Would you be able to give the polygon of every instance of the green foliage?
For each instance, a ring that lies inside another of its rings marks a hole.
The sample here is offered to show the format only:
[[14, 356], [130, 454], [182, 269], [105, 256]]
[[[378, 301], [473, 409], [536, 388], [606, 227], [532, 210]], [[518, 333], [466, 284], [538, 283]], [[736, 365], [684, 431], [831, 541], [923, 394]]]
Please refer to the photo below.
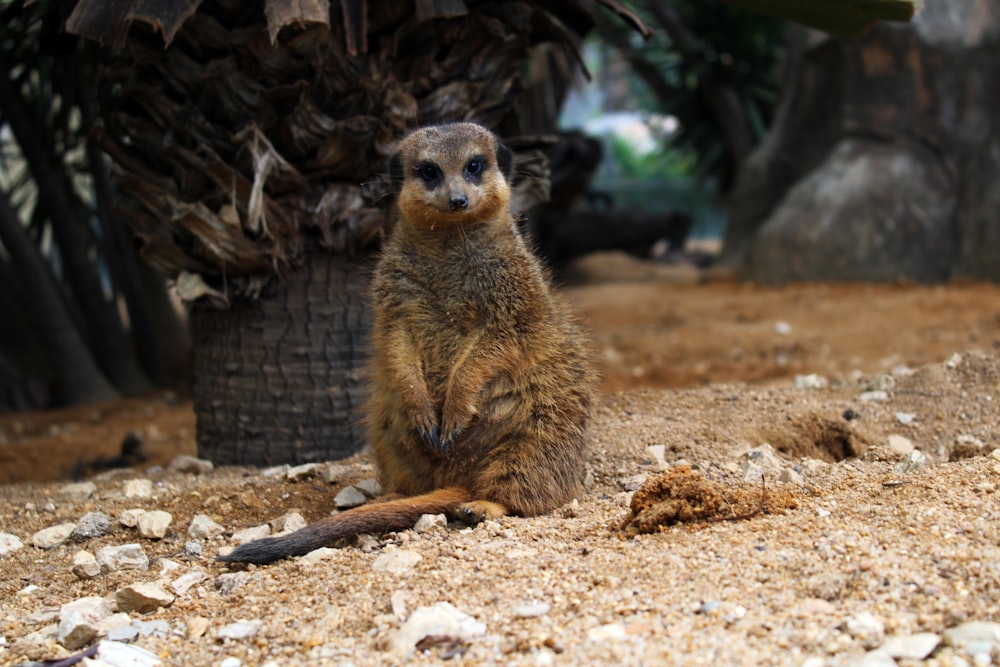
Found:
[[[777, 94], [777, 68], [783, 49], [784, 22], [732, 7], [717, 0], [676, 0], [671, 4], [680, 23], [672, 34], [660, 29], [652, 39], [636, 47], [636, 56], [651, 64], [663, 80], [654, 89], [658, 111], [677, 117], [679, 129], [670, 139], [670, 147], [675, 151], [695, 156], [694, 175], [701, 180], [713, 180], [727, 189], [739, 161], [743, 156], [729, 138], [735, 135], [746, 137], [744, 143], [751, 146], [762, 137], [770, 121]], [[654, 22], [659, 15], [648, 7], [657, 0], [642, 0]], [[732, 103], [728, 109], [720, 110], [720, 100], [723, 96]], [[682, 40], [677, 38], [678, 31], [686, 37]]]
[[646, 152], [638, 150], [628, 140], [617, 136], [612, 139], [611, 151], [621, 177], [638, 180], [657, 180], [682, 178], [692, 173], [696, 160], [692, 154], [681, 151], [669, 150], [664, 144], [652, 151]]

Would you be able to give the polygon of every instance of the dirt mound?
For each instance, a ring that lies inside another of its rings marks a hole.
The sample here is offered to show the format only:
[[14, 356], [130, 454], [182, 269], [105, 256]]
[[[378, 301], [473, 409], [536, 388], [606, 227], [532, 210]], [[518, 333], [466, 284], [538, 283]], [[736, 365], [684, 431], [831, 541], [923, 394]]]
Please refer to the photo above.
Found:
[[633, 495], [628, 516], [622, 526], [624, 533], [631, 537], [639, 533], [653, 533], [675, 524], [701, 521], [710, 522], [748, 519], [759, 514], [798, 507], [798, 494], [783, 490], [776, 492], [761, 485], [745, 483], [729, 486], [710, 480], [687, 466], [679, 466], [666, 473], [646, 481]]

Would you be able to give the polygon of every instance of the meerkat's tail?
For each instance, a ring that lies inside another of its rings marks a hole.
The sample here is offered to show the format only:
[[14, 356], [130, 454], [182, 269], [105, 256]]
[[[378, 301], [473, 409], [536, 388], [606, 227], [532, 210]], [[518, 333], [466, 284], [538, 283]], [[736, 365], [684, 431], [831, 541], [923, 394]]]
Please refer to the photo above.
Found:
[[410, 528], [422, 514], [437, 514], [451, 512], [463, 503], [472, 500], [471, 491], [461, 487], [448, 487], [425, 494], [361, 506], [311, 524], [295, 532], [284, 536], [260, 539], [241, 545], [228, 555], [217, 557], [218, 561], [264, 564], [288, 557], [303, 555], [318, 548], [329, 545], [342, 538], [368, 533], [381, 533]]

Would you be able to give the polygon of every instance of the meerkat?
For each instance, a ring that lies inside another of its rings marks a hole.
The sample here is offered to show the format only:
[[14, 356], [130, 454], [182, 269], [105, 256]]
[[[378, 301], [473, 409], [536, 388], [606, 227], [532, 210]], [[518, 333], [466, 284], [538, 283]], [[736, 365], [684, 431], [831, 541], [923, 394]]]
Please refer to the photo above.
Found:
[[547, 512], [580, 495], [584, 475], [585, 433], [591, 413], [593, 380], [587, 343], [564, 302], [551, 289], [547, 273], [519, 233], [510, 209], [512, 154], [489, 130], [469, 122], [417, 129], [402, 140], [389, 164], [399, 215], [375, 269], [372, 288], [373, 322], [370, 396], [367, 406], [367, 427], [375, 465], [386, 495], [378, 501], [326, 518], [289, 535], [249, 542], [219, 560], [262, 563], [304, 553], [352, 535], [409, 529], [422, 514], [448, 513], [470, 524], [507, 515], [532, 516]]

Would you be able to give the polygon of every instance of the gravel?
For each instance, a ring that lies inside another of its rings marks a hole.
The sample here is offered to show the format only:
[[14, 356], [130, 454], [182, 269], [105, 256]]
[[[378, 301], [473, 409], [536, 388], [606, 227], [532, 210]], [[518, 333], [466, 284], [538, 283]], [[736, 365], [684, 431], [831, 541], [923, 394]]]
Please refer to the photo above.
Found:
[[[586, 495], [549, 515], [529, 519], [509, 517], [472, 528], [435, 518], [422, 528], [357, 540], [263, 567], [230, 568], [211, 560], [243, 530], [297, 514], [312, 522], [329, 514], [338, 492], [372, 478], [371, 462], [364, 455], [288, 477], [235, 468], [139, 471], [155, 493], [139, 502], [124, 495], [121, 478], [100, 479], [84, 494], [57, 484], [13, 484], [0, 487], [4, 544], [23, 544], [0, 555], [0, 666], [63, 658], [96, 642], [101, 660], [120, 648], [140, 650], [146, 664], [222, 665], [405, 664], [607, 664], [957, 667], [1000, 663], [1000, 354], [968, 353], [894, 376], [833, 381], [804, 391], [789, 380], [768, 387], [724, 384], [682, 391], [632, 391], [603, 398], [595, 416]], [[653, 484], [663, 474], [708, 480], [723, 498], [716, 515], [696, 521], [679, 520], [629, 537], [621, 529], [639, 484]], [[43, 530], [74, 523], [90, 511], [117, 518], [137, 505], [170, 514], [176, 528], [155, 539], [116, 522], [105, 534], [39, 547], [34, 538]], [[156, 589], [154, 607], [130, 606], [121, 591], [147, 593]], [[764, 483], [743, 481], [748, 463], [760, 467]], [[862, 391], [884, 391], [884, 400], [861, 400]], [[80, 577], [83, 561], [103, 574]], [[904, 423], [899, 413], [921, 416]]]

